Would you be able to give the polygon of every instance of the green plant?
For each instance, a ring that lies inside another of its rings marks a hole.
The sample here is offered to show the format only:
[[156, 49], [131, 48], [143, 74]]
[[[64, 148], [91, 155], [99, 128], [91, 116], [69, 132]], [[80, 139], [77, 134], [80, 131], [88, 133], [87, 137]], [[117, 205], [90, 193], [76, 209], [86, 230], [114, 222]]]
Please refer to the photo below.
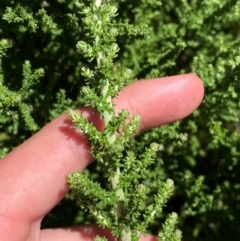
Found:
[[[148, 200], [149, 187], [142, 183], [144, 179], [149, 173], [148, 166], [152, 165], [156, 160], [156, 154], [160, 146], [154, 143], [137, 159], [133, 151], [128, 150], [130, 139], [137, 131], [139, 120], [139, 116], [134, 116], [130, 119], [129, 114], [127, 110], [123, 110], [119, 113], [115, 113], [112, 99], [117, 96], [118, 92], [129, 82], [132, 77], [131, 71], [120, 66], [114, 67], [114, 60], [119, 50], [116, 40], [118, 34], [124, 34], [124, 31], [120, 32], [120, 27], [124, 27], [128, 30], [128, 24], [119, 23], [113, 19], [117, 14], [117, 8], [109, 3], [98, 0], [92, 2], [81, 4], [78, 1], [77, 6], [84, 16], [83, 21], [89, 41], [79, 41], [77, 44], [77, 50], [87, 58], [89, 62], [94, 62], [94, 66], [90, 68], [82, 66], [82, 75], [87, 79], [87, 86], [82, 87], [81, 92], [82, 105], [90, 106], [100, 114], [100, 118], [104, 121], [105, 126], [103, 131], [98, 131], [94, 125], [85, 120], [83, 116], [76, 111], [70, 110], [70, 117], [76, 128], [82, 131], [84, 136], [88, 138], [91, 149], [91, 153], [97, 161], [99, 170], [104, 173], [106, 182], [109, 182], [111, 187], [106, 190], [101, 188], [99, 184], [92, 181], [86, 174], [79, 172], [75, 172], [70, 174], [68, 182], [76, 198], [83, 209], [89, 209], [90, 213], [96, 218], [98, 224], [105, 228], [111, 228], [113, 234], [118, 240], [131, 241], [138, 240], [140, 232], [145, 232], [150, 222], [154, 220], [155, 215], [162, 212], [162, 208], [166, 203], [168, 198], [172, 195], [173, 189], [173, 181], [169, 180], [162, 185], [151, 204], [147, 204]], [[169, 232], [168, 240], [180, 240], [181, 235], [172, 234], [174, 229]], [[169, 226], [167, 221], [166, 226]]]
[[[240, 15], [239, 10], [240, 0], [221, 0], [211, 1], [203, 0], [161, 1], [153, 0], [131, 1], [123, 0], [104, 3], [106, 17], [112, 14], [111, 20], [104, 25], [104, 33], [99, 44], [96, 39], [97, 33], [84, 15], [94, 18], [94, 13], [91, 7], [92, 1], [82, 1], [75, 6], [75, 1], [60, 0], [53, 2], [20, 0], [22, 1], [0, 2], [0, 114], [0, 155], [3, 156], [25, 140], [50, 120], [69, 108], [75, 108], [82, 104], [89, 104], [99, 111], [106, 122], [104, 131], [100, 133], [76, 113], [71, 111], [70, 116], [81, 129], [89, 127], [91, 132], [85, 134], [92, 137], [92, 154], [100, 160], [89, 167], [84, 176], [78, 173], [71, 174], [69, 181], [73, 187], [77, 182], [74, 178], [83, 180], [104, 195], [110, 195], [112, 210], [119, 210], [121, 215], [127, 218], [124, 212], [127, 207], [118, 199], [125, 190], [126, 182], [119, 180], [114, 188], [121, 194], [112, 193], [111, 180], [103, 179], [100, 171], [102, 155], [110, 155], [112, 141], [122, 152], [115, 158], [116, 164], [108, 163], [114, 176], [125, 174], [121, 166], [124, 160], [131, 160], [131, 165], [138, 165], [138, 158], [145, 160], [148, 154], [151, 160], [143, 162], [149, 169], [148, 179], [133, 182], [143, 200], [147, 192], [149, 197], [142, 214], [135, 213], [140, 216], [145, 212], [151, 212], [150, 202], [154, 202], [154, 197], [164, 186], [168, 177], [174, 180], [175, 190], [164, 210], [157, 215], [154, 222], [147, 228], [147, 232], [158, 233], [161, 238], [169, 239], [168, 229], [172, 232], [175, 221], [175, 213], [166, 219], [167, 213], [178, 212], [178, 226], [183, 232], [184, 240], [237, 240], [240, 232], [239, 225], [239, 172], [240, 144], [239, 117], [240, 113], [239, 56], [240, 37], [239, 28]], [[124, 120], [129, 118], [126, 110], [115, 116], [110, 100], [130, 81], [189, 72], [194, 71], [203, 79], [206, 90], [204, 102], [194, 114], [185, 120], [144, 133], [129, 141], [137, 125], [138, 117], [134, 117], [128, 125]], [[84, 223], [92, 221], [92, 216], [80, 210], [77, 203], [69, 194], [43, 221], [42, 228]], [[113, 226], [115, 235], [120, 237], [124, 227], [119, 231]], [[107, 153], [99, 152], [93, 146], [106, 148]], [[131, 229], [144, 231], [147, 226], [147, 222], [143, 226]], [[119, 124], [124, 125], [127, 135], [123, 136], [123, 128], [119, 130]], [[119, 141], [126, 141], [126, 149], [119, 145]], [[99, 202], [99, 209], [104, 210], [105, 202]], [[156, 151], [157, 147], [154, 142], [160, 143], [161, 151]], [[119, 80], [118, 90], [112, 82]], [[98, 54], [105, 54], [104, 62]], [[118, 16], [114, 12], [115, 6], [118, 10]], [[153, 161], [156, 155], [159, 161]], [[97, 220], [103, 226], [103, 220]], [[166, 225], [159, 229], [166, 220]], [[125, 193], [124, 200], [128, 198]]]

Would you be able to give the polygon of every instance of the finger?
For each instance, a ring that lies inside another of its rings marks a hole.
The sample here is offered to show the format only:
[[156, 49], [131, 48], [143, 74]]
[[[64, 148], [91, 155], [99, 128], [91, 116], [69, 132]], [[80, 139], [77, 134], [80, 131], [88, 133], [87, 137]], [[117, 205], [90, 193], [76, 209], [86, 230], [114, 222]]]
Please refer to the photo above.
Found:
[[[42, 230], [41, 233], [41, 240], [44, 241], [50, 241], [54, 240], [63, 241], [67, 240], [70, 241], [93, 241], [96, 236], [105, 237], [109, 241], [117, 241], [112, 235], [110, 230], [101, 228], [95, 225], [84, 225], [86, 226], [76, 227], [63, 228], [55, 229], [50, 229]], [[147, 234], [141, 234], [140, 237], [139, 241], [157, 241], [157, 239], [155, 236]]]
[[[0, 190], [1, 200], [0, 213], [6, 216], [11, 216], [27, 223], [28, 222], [39, 220], [57, 204], [64, 196], [68, 190], [66, 182], [68, 173], [74, 170], [82, 170], [92, 161], [86, 139], [82, 138], [80, 132], [75, 130], [67, 115], [62, 115], [43, 127], [40, 131], [9, 154], [0, 162]], [[141, 128], [144, 129], [149, 128], [179, 119], [190, 114], [201, 102], [203, 95], [203, 87], [201, 82], [195, 74], [177, 76], [141, 81], [132, 84], [123, 91], [115, 101], [117, 111], [123, 108], [129, 109], [132, 114], [138, 114], [142, 117]], [[83, 111], [84, 116], [89, 119], [100, 129], [103, 124], [99, 119], [98, 114], [93, 114], [90, 108], [84, 108]]]
[[142, 119], [140, 130], [148, 129], [184, 118], [193, 112], [198, 107], [202, 100], [204, 92], [202, 81], [194, 74], [186, 74], [188, 75], [183, 75], [160, 78], [135, 82], [124, 89], [115, 100], [116, 106], [116, 110], [119, 111], [123, 108], [129, 108], [132, 113], [140, 115]]

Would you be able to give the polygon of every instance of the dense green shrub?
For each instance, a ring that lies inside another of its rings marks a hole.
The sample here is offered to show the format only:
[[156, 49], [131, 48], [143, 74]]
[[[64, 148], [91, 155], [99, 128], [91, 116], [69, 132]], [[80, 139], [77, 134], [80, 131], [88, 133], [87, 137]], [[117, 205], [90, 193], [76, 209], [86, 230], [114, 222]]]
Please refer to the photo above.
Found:
[[[158, 155], [158, 160], [150, 166], [151, 174], [145, 182], [151, 186], [150, 197], [154, 195], [165, 180], [169, 178], [174, 179], [175, 191], [164, 210], [149, 228], [149, 232], [157, 233], [168, 213], [175, 211], [178, 215], [178, 227], [183, 233], [183, 240], [238, 240], [240, 233], [240, 162], [240, 71], [240, 1], [236, 0], [170, 0], [150, 0], [134, 1], [120, 0], [109, 3], [117, 7], [119, 13], [112, 21], [117, 27], [118, 35], [112, 41], [116, 41], [120, 49], [113, 63], [124, 73], [124, 68], [133, 70], [132, 80], [195, 72], [203, 79], [206, 91], [205, 98], [200, 108], [185, 120], [158, 128], [136, 137], [131, 143], [134, 152], [139, 155], [153, 142], [160, 142], [162, 148]], [[52, 2], [19, 0], [19, 1], [1, 1], [0, 10], [0, 155], [3, 156], [29, 137], [53, 118], [69, 108], [74, 108], [84, 101], [83, 94], [79, 94], [81, 87], [89, 84], [81, 68], [86, 67], [95, 69], [96, 61], [89, 62], [89, 56], [84, 55], [83, 47], [76, 46], [79, 41], [90, 42], [92, 37], [80, 10], [92, 5], [90, 1], [78, 1], [86, 7], [80, 6], [73, 1], [60, 0]], [[42, 227], [53, 227], [92, 222], [91, 214], [82, 211], [72, 197], [68, 196], [43, 220]], [[92, 179], [104, 185], [95, 162], [87, 172]]]

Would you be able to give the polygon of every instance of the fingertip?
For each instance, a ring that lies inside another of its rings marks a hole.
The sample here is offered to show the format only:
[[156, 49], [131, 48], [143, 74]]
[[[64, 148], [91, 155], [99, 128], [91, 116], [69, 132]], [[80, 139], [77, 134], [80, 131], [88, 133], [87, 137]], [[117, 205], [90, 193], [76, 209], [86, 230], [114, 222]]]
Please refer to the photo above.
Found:
[[190, 83], [192, 84], [194, 92], [195, 92], [196, 96], [196, 104], [200, 105], [203, 99], [205, 90], [204, 91], [204, 86], [203, 82], [200, 78], [196, 73], [190, 73], [189, 75], [188, 73]]
[[200, 78], [194, 73], [157, 78], [135, 82], [125, 88], [115, 100], [116, 108], [118, 112], [124, 107], [129, 109], [132, 114], [137, 114], [142, 117], [141, 130], [151, 128], [181, 119], [192, 113], [200, 104], [203, 98], [204, 92], [203, 84]]

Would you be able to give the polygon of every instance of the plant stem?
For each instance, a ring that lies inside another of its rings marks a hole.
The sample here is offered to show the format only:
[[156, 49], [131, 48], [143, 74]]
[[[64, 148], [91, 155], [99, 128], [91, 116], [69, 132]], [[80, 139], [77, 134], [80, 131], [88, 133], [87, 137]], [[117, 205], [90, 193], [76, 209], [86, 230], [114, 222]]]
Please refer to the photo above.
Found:
[[[117, 188], [118, 182], [119, 184], [120, 174], [121, 176], [120, 168], [117, 168], [117, 170], [111, 172], [110, 178], [112, 186], [113, 189], [117, 189], [116, 193], [119, 198], [120, 202], [116, 205], [116, 212], [118, 217], [121, 217], [124, 209], [122, 202], [124, 201], [124, 193], [122, 188]], [[110, 107], [113, 107], [112, 98], [110, 94], [109, 96], [109, 80], [105, 79], [101, 87], [101, 94], [102, 96], [106, 101]], [[93, 14], [99, 25], [101, 28], [102, 22], [101, 15], [98, 10], [103, 2], [100, 0], [95, 0], [94, 5], [97, 7], [94, 10]], [[126, 229], [126, 228], [122, 226], [121, 229], [121, 240], [128, 241], [132, 240], [131, 239], [131, 232], [130, 228]], [[114, 114], [106, 110], [106, 111], [103, 112], [103, 116], [105, 124], [105, 128], [112, 119]], [[102, 49], [98, 54], [97, 59], [97, 64], [99, 68], [103, 64], [102, 61], [106, 56], [105, 57], [105, 53]], [[116, 132], [115, 134], [114, 132], [109, 134], [108, 138], [108, 142], [111, 144], [115, 143], [116, 137]], [[100, 38], [98, 34], [95, 38], [95, 44], [98, 45]]]

